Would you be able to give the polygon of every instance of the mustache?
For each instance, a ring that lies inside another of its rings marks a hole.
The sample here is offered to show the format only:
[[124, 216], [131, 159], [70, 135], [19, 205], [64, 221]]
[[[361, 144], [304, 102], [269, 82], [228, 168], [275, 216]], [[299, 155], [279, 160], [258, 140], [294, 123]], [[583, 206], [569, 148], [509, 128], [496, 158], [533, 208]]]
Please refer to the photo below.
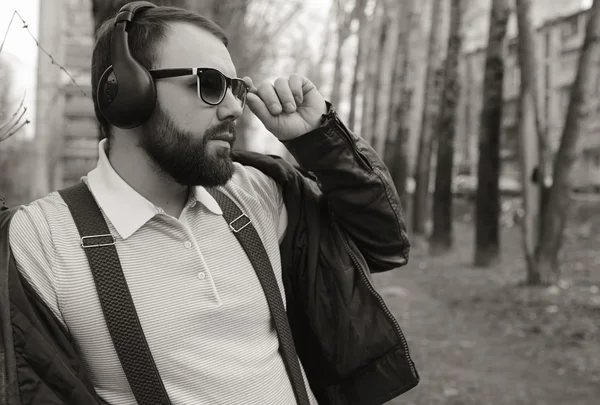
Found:
[[[236, 130], [234, 122], [231, 120], [220, 122], [220, 123], [211, 127], [205, 131], [204, 140], [207, 141], [215, 139], [223, 139], [231, 142], [235, 141], [236, 137]], [[223, 136], [227, 133], [228, 135]]]

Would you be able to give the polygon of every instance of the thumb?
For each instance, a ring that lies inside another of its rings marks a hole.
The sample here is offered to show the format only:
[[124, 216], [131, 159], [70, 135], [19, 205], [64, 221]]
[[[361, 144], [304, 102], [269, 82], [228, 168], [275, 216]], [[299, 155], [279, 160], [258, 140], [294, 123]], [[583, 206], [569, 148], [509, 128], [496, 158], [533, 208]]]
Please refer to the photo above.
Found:
[[269, 128], [275, 116], [273, 116], [264, 102], [260, 97], [253, 93], [247, 93], [247, 105], [250, 109], [265, 126], [265, 127]]

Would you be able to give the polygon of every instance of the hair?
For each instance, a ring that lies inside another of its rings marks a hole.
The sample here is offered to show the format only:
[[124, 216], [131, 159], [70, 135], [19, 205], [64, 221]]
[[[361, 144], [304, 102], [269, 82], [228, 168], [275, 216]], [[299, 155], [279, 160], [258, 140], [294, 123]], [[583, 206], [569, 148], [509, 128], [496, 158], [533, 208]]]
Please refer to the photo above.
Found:
[[[141, 10], [137, 12], [129, 31], [128, 42], [132, 56], [143, 66], [147, 69], [155, 68], [159, 53], [158, 52], [160, 43], [166, 39], [170, 23], [181, 22], [191, 24], [208, 32], [223, 42], [226, 47], [228, 43], [227, 36], [219, 25], [207, 18], [195, 13], [176, 7], [155, 7]], [[102, 130], [102, 137], [107, 138], [110, 146], [112, 136], [110, 124], [101, 113], [96, 99], [98, 82], [106, 69], [112, 64], [111, 53], [111, 37], [114, 30], [114, 20], [116, 12], [101, 24], [96, 33], [96, 40], [92, 54], [91, 73], [92, 96], [95, 114]]]

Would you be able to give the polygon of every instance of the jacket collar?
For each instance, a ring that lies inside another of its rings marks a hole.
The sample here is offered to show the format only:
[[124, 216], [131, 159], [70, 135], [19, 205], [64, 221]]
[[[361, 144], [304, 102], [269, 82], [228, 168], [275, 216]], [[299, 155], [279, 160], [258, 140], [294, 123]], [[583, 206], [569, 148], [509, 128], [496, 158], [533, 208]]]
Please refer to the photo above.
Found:
[[[106, 145], [106, 140], [102, 140], [98, 147], [98, 160], [97, 167], [89, 173], [84, 180], [88, 185], [98, 204], [123, 239], [128, 238], [162, 210], [137, 192], [118, 175], [111, 165], [105, 151]], [[222, 215], [222, 211], [217, 202], [203, 186], [191, 187], [189, 204], [199, 202], [216, 215]]]

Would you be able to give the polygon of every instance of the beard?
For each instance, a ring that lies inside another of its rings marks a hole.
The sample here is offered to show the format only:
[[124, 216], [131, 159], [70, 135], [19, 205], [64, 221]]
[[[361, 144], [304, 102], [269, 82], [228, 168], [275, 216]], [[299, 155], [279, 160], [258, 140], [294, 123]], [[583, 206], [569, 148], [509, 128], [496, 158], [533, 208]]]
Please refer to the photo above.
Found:
[[[143, 126], [144, 134], [138, 145], [145, 150], [157, 170], [167, 175], [179, 184], [186, 186], [195, 186], [214, 187], [226, 184], [233, 176], [234, 168], [231, 156], [231, 150], [236, 136], [235, 127], [232, 120], [224, 121], [207, 129], [201, 138], [191, 132], [178, 128], [176, 124], [158, 104], [154, 113]], [[208, 148], [208, 141], [228, 132], [233, 138], [229, 149], [224, 147]]]

